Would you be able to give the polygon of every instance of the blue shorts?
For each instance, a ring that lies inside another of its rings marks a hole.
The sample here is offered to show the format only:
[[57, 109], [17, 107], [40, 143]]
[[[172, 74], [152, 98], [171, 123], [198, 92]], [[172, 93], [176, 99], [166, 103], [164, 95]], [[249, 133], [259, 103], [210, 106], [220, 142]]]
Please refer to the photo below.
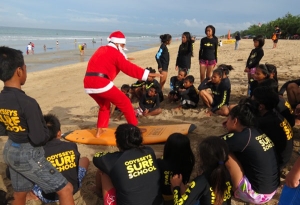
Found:
[[48, 162], [44, 156], [44, 151], [43, 147], [34, 147], [29, 143], [20, 143], [22, 144], [15, 143], [9, 139], [6, 143], [4, 148], [3, 155], [4, 160], [9, 167], [10, 174], [12, 186], [15, 192], [27, 192], [32, 190], [35, 183], [42, 188], [45, 193], [51, 193], [56, 192], [60, 190], [65, 187], [68, 182], [62, 174], [49, 162]]
[[[34, 186], [32, 190], [35, 195], [43, 202], [45, 203], [49, 203], [58, 202], [58, 200], [51, 200], [44, 198], [43, 193], [42, 195], [42, 190], [39, 186], [35, 185]], [[79, 167], [78, 171], [78, 175], [79, 189], [82, 185], [82, 181], [84, 177], [86, 174], [87, 170], [85, 168], [81, 167]]]
[[298, 187], [294, 188], [287, 187], [286, 184], [283, 188], [279, 201], [278, 205], [287, 205], [285, 204], [291, 205], [295, 205], [299, 204], [300, 200], [300, 184]]

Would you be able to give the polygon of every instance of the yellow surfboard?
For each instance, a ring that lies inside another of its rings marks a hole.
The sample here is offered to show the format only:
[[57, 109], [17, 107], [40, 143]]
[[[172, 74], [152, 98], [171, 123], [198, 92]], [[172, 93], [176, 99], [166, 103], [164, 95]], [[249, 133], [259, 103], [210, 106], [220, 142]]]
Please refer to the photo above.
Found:
[[235, 39], [232, 39], [228, 40], [222, 40], [222, 43], [225, 44], [231, 44], [235, 43], [236, 40]]
[[[169, 136], [173, 133], [180, 133], [185, 135], [193, 131], [197, 127], [193, 124], [180, 124], [176, 125], [170, 125], [148, 126], [139, 126], [140, 128], [144, 128], [148, 131], [142, 133], [143, 139], [143, 144], [149, 144], [162, 143], [166, 141]], [[115, 134], [116, 128], [105, 128], [105, 132], [102, 134], [100, 138], [95, 138], [96, 133], [96, 129], [91, 129], [77, 130], [65, 133], [61, 136], [68, 141], [85, 144], [102, 145], [109, 145], [116, 146]]]

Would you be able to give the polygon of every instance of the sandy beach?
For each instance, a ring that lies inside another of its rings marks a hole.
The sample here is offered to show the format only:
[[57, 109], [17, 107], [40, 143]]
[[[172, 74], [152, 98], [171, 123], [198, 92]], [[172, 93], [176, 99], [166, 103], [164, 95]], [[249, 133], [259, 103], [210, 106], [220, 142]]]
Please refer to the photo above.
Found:
[[[83, 79], [87, 64], [87, 59], [92, 55], [92, 51], [88, 51], [84, 57], [79, 56], [79, 52], [63, 52], [60, 61], [68, 61], [76, 57], [80, 63], [67, 65], [53, 68], [41, 71], [29, 72], [26, 84], [22, 87], [26, 94], [36, 99], [40, 106], [44, 114], [51, 113], [57, 115], [60, 120], [62, 127], [62, 133], [76, 129], [95, 128], [97, 119], [97, 105], [92, 98], [85, 93], [83, 87]], [[167, 102], [167, 100], [160, 105], [163, 111], [159, 116], [138, 119], [141, 125], [170, 124], [193, 123], [198, 127], [193, 133], [188, 135], [191, 141], [192, 148], [196, 157], [198, 155], [197, 148], [199, 142], [208, 136], [218, 136], [226, 133], [221, 124], [226, 118], [218, 116], [207, 117], [205, 114], [205, 108], [201, 101], [197, 109], [173, 111], [177, 104]], [[300, 62], [299, 53], [300, 41], [294, 40], [279, 40], [278, 49], [272, 49], [273, 42], [267, 38], [264, 48], [264, 56], [260, 63], [269, 63], [277, 65], [279, 86], [288, 80], [300, 78], [299, 67]], [[224, 44], [219, 48], [218, 55], [218, 64], [229, 64], [233, 66], [235, 70], [231, 72], [229, 76], [232, 85], [231, 98], [231, 103], [237, 103], [241, 98], [246, 96], [247, 88], [247, 76], [243, 71], [249, 54], [253, 46], [253, 41], [242, 39], [238, 50], [234, 50], [234, 44]], [[94, 184], [96, 169], [92, 162], [89, 167], [87, 176], [84, 179], [82, 189], [73, 196], [77, 205], [94, 205], [102, 204], [102, 199], [96, 196], [90, 189]], [[135, 58], [134, 63], [142, 67], [149, 67], [158, 68], [154, 57], [158, 49], [158, 46], [153, 48], [128, 54], [128, 57]], [[53, 64], [57, 63], [55, 58], [49, 52], [44, 54], [34, 55], [25, 57], [25, 62], [29, 71], [31, 65], [42, 65], [46, 64], [49, 68]], [[169, 78], [176, 75], [175, 64], [180, 40], [174, 40], [169, 47], [170, 59], [170, 64], [167, 82], [164, 91], [165, 96], [169, 91]], [[77, 144], [82, 157], [85, 156], [91, 160], [94, 154], [99, 151], [117, 151], [116, 147]], [[199, 40], [197, 40], [194, 46], [194, 54], [190, 74], [195, 77], [195, 88], [200, 84], [200, 79], [198, 58], [199, 46]], [[294, 127], [294, 153], [286, 169], [289, 170], [291, 166], [299, 155], [297, 154], [300, 144], [300, 138], [299, 127]], [[7, 187], [9, 196], [12, 196], [12, 188], [10, 182], [5, 176], [5, 166], [2, 155], [0, 156], [0, 173], [2, 176]], [[123, 83], [131, 84], [137, 80], [120, 73], [113, 83], [120, 88]], [[150, 145], [155, 151], [157, 157], [161, 157], [164, 144]], [[4, 144], [8, 138], [3, 135], [0, 139], [0, 155], [2, 154]], [[279, 187], [277, 193], [269, 204], [277, 204], [281, 191]], [[110, 127], [114, 127], [126, 122], [124, 118], [120, 121], [114, 122], [111, 117]], [[196, 164], [191, 178], [194, 178], [197, 174], [198, 167]], [[28, 201], [27, 205], [37, 205], [42, 203], [35, 201]], [[232, 204], [242, 204], [242, 203], [232, 200]], [[81, 57], [85, 60], [80, 61]]]

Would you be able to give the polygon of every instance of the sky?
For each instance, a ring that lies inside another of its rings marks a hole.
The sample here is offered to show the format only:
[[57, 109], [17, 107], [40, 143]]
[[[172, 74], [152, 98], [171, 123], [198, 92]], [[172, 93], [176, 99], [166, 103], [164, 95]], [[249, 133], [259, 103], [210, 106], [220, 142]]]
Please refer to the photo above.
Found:
[[164, 34], [162, 33], [179, 34], [188, 31], [195, 35], [204, 35], [204, 30], [207, 25], [213, 25], [216, 29], [216, 35], [226, 34], [230, 30], [233, 32], [247, 29], [250, 25], [269, 22], [283, 16], [289, 12], [293, 15], [300, 15], [300, 0], [239, 0], [208, 0], [204, 1], [200, 0], [115, 0], [108, 1], [98, 0], [53, 0], [49, 1], [33, 0], [10, 0], [8, 1], [2, 1], [0, 5], [0, 26], [60, 29], [110, 32], [116, 30], [120, 30], [124, 32], [139, 33]]

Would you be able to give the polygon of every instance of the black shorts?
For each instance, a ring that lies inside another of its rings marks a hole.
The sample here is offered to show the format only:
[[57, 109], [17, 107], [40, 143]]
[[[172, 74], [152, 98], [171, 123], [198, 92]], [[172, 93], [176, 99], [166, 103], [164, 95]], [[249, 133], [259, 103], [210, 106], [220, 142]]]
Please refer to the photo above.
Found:
[[273, 40], [274, 43], [277, 43], [278, 41], [278, 39]]

